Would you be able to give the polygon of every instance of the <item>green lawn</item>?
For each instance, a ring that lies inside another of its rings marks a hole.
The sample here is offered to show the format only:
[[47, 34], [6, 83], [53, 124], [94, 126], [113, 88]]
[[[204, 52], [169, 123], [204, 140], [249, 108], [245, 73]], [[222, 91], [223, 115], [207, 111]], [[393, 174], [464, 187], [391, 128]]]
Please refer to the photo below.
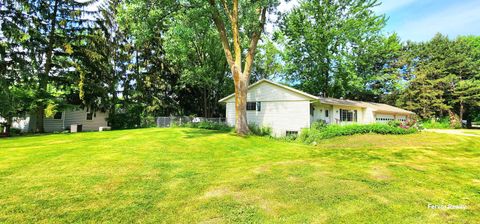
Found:
[[[261, 137], [237, 137], [228, 133], [195, 129], [159, 129], [158, 128], [93, 133], [63, 134], [0, 139], [0, 222], [14, 223], [23, 222], [103, 222], [198, 223], [252, 222], [263, 223], [329, 223], [333, 222], [354, 223], [360, 222], [381, 223], [480, 223], [480, 138], [433, 133], [423, 133], [401, 136], [363, 135], [330, 139], [313, 146], [284, 142]], [[428, 203], [436, 205], [467, 205], [467, 210], [428, 209]]]

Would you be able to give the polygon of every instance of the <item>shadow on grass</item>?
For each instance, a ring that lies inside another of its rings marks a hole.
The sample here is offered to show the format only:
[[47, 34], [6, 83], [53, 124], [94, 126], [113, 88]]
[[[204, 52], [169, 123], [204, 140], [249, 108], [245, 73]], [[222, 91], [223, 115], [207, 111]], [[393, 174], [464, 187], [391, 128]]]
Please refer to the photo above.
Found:
[[55, 135], [66, 134], [64, 133], [22, 133], [24, 134], [9, 136], [2, 136], [1, 135], [0, 140], [13, 140], [23, 138], [39, 137], [44, 136]]
[[230, 133], [232, 131], [228, 130], [217, 130], [199, 129], [195, 129], [191, 128], [193, 129], [185, 129], [181, 131], [184, 133], [184, 138], [189, 138], [189, 139], [193, 138], [208, 137], [215, 135], [220, 134]]

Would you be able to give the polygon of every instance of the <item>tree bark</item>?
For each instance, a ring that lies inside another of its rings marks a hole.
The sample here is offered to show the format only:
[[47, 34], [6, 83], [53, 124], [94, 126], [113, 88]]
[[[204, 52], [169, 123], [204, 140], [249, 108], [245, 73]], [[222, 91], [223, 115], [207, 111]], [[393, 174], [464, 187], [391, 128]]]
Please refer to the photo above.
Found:
[[207, 95], [207, 89], [205, 88], [203, 88], [203, 97], [204, 117], [207, 118], [208, 118], [208, 104], [207, 100], [208, 102]]
[[463, 119], [464, 109], [464, 104], [463, 100], [460, 100], [460, 108], [459, 115], [460, 123], [464, 124], [462, 123]]
[[241, 75], [241, 74], [238, 70], [232, 69], [232, 73], [234, 74], [235, 96], [235, 106], [236, 114], [235, 112], [236, 117], [235, 128], [237, 134], [241, 135], [245, 135], [249, 133], [246, 110], [247, 99], [248, 83], [248, 79]]
[[9, 137], [10, 136], [11, 128], [12, 123], [13, 119], [12, 117], [7, 117], [6, 120], [5, 129], [5, 133], [4, 133], [6, 137]]

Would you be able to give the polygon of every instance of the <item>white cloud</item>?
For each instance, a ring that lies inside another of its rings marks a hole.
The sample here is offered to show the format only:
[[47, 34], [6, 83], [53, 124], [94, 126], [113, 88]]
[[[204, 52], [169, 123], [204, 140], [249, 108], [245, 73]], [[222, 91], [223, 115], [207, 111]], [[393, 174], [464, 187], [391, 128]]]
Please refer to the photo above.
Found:
[[478, 26], [480, 23], [480, 1], [475, 1], [465, 4], [452, 4], [452, 7], [448, 7], [440, 11], [427, 15], [423, 16], [419, 19], [410, 18], [403, 25], [395, 29], [403, 39], [420, 40], [427, 40], [434, 36], [438, 32], [449, 35], [450, 37], [454, 37], [458, 35], [479, 34], [480, 30]]

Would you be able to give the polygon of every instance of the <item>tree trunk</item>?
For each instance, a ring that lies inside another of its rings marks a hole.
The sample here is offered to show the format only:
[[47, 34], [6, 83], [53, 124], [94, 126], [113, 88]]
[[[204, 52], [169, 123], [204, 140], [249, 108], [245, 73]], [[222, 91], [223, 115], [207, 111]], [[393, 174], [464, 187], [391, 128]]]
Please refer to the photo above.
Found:
[[5, 129], [5, 133], [4, 133], [6, 137], [10, 136], [11, 127], [13, 119], [11, 118], [13, 117], [7, 117], [6, 120]]
[[234, 74], [235, 96], [236, 121], [235, 129], [237, 134], [241, 135], [245, 135], [249, 133], [249, 130], [247, 122], [246, 106], [247, 102], [248, 81], [248, 77], [244, 77], [238, 70], [232, 69], [232, 73]]
[[463, 100], [460, 100], [460, 105], [459, 118], [461, 123], [464, 124], [462, 123], [463, 119], [464, 109], [464, 105]]
[[207, 94], [207, 90], [205, 87], [203, 90], [203, 99], [204, 103], [203, 101], [204, 107], [204, 117], [207, 118], [208, 118], [208, 103]]
[[45, 115], [44, 112], [45, 108], [43, 104], [40, 104], [38, 107], [36, 115], [35, 128], [34, 132], [41, 133], [45, 132], [44, 131], [44, 119], [43, 119]]
[[[39, 86], [42, 97], [46, 96], [49, 74], [51, 70], [52, 66], [52, 58], [54, 46], [55, 33], [56, 27], [56, 19], [58, 8], [59, 0], [54, 1], [54, 7], [50, 18], [51, 20], [51, 27], [48, 39], [48, 44], [46, 50], [45, 64], [45, 68], [43, 74], [40, 74]], [[45, 103], [41, 101], [38, 109], [36, 123], [36, 132], [44, 132], [44, 117]]]
[[244, 69], [242, 73], [242, 53], [239, 28], [238, 24], [239, 6], [238, 0], [233, 0], [231, 11], [225, 1], [223, 0], [222, 3], [225, 12], [231, 23], [232, 39], [234, 55], [232, 55], [225, 25], [217, 7], [215, 0], [208, 0], [211, 7], [213, 20], [217, 28], [227, 61], [230, 66], [234, 81], [235, 89], [236, 129], [236, 133], [240, 135], [244, 135], [248, 134], [249, 130], [247, 123], [246, 109], [248, 84], [257, 45], [263, 31], [266, 20], [267, 7], [257, 8], [260, 13], [258, 27], [252, 34], [248, 50], [246, 54]]

